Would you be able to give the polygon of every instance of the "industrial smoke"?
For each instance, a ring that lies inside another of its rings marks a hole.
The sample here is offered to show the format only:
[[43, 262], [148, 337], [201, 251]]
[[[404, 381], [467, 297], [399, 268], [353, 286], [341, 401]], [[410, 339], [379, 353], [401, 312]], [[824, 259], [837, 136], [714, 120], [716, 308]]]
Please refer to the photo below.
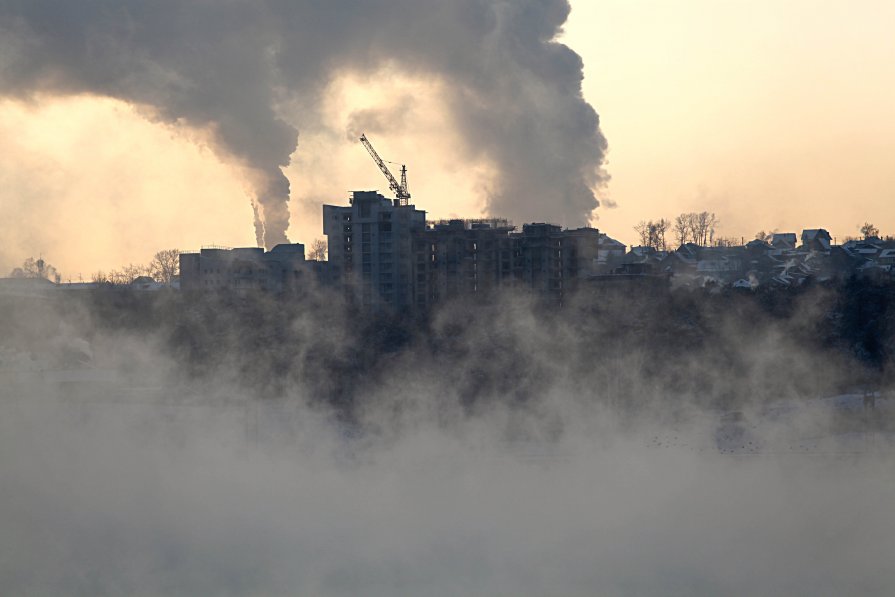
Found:
[[289, 183], [282, 170], [297, 147], [298, 129], [280, 110], [286, 102], [300, 107], [302, 122], [311, 122], [319, 112], [323, 89], [339, 74], [372, 71], [386, 67], [443, 82], [451, 120], [475, 158], [493, 162], [496, 172], [487, 205], [491, 212], [525, 221], [560, 217], [568, 224], [586, 224], [598, 202], [593, 191], [606, 179], [602, 167], [606, 146], [595, 110], [581, 97], [582, 61], [576, 53], [555, 40], [570, 12], [569, 0], [374, 0], [370, 1], [246, 0], [218, 3], [161, 0], [156, 2], [89, 0], [73, 3], [62, 0], [0, 1], [0, 95], [24, 100], [39, 95], [92, 94], [120, 99], [140, 107], [155, 120], [207, 131], [216, 152], [243, 168], [252, 187], [257, 242], [268, 247], [287, 240]]

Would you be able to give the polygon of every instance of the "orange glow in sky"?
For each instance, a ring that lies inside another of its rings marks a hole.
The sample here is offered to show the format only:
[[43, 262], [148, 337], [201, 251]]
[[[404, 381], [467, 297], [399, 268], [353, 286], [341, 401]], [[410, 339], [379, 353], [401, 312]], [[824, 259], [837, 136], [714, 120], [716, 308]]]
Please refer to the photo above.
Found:
[[[881, 1], [816, 3], [805, 0], [691, 1], [576, 0], [562, 41], [583, 56], [585, 67], [584, 95], [597, 108], [610, 146], [608, 170], [613, 179], [601, 193], [619, 206], [597, 210], [593, 224], [626, 243], [636, 240], [632, 227], [643, 218], [671, 218], [684, 211], [715, 211], [721, 221], [720, 236], [749, 239], [759, 230], [797, 231], [822, 226], [841, 239], [869, 219], [887, 234], [895, 234], [895, 77], [894, 3]], [[202, 143], [202, 131], [177, 130], [151, 121], [136, 107], [103, 97], [39, 97], [32, 103], [0, 102], [0, 266], [4, 274], [30, 256], [42, 255], [68, 279], [89, 278], [94, 271], [147, 262], [156, 250], [168, 248], [192, 249], [204, 245], [250, 246], [254, 243], [251, 207], [239, 172]], [[353, 111], [402, 105], [401, 120], [369, 135], [384, 158], [407, 162], [414, 202], [432, 217], [481, 216], [493, 166], [469, 159], [439, 104], [438, 81], [409, 79], [386, 71], [371, 77], [341, 76], [329, 88], [323, 124], [303, 131], [287, 173], [293, 186], [291, 239], [307, 243], [320, 236], [320, 203], [345, 201], [350, 190], [388, 187], [364, 150], [347, 132]], [[300, 107], [283, 107], [286, 119]]]

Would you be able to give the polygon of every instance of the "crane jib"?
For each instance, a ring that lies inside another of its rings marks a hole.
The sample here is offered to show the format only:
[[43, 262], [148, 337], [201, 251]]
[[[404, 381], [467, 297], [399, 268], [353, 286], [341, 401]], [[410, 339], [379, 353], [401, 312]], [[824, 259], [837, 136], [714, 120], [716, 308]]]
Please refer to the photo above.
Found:
[[361, 134], [360, 140], [379, 168], [388, 180], [390, 189], [395, 193], [401, 205], [407, 205], [410, 198], [411, 197], [407, 189], [407, 171], [406, 166], [402, 165], [401, 175], [402, 179], [400, 184], [396, 179], [387, 166], [385, 162], [380, 156], [367, 138], [365, 134]]

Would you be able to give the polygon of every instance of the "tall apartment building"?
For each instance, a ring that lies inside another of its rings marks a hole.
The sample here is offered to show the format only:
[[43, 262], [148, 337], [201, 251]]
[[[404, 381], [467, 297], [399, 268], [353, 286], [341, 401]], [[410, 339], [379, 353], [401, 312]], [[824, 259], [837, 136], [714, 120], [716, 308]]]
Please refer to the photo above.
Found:
[[526, 224], [520, 233], [506, 219], [452, 220], [426, 224], [425, 212], [410, 205], [404, 206], [375, 192], [354, 192], [349, 207], [324, 205], [324, 233], [328, 239], [329, 265], [332, 279], [341, 286], [349, 299], [374, 310], [422, 311], [456, 298], [486, 302], [501, 288], [533, 292], [537, 297], [560, 306], [586, 276], [595, 272], [600, 240], [599, 230], [591, 228], [565, 230], [551, 224]]
[[514, 236], [518, 253], [522, 259], [519, 269], [522, 286], [529, 289], [543, 299], [557, 305], [562, 305], [570, 295], [577, 291], [582, 281], [588, 276], [595, 273], [599, 254], [600, 232], [594, 228], [583, 228], [563, 230], [559, 226], [542, 223], [525, 224], [521, 233]]
[[197, 252], [186, 252], [180, 254], [180, 288], [185, 291], [208, 290], [229, 290], [239, 292], [259, 290], [273, 292], [291, 292], [299, 290], [308, 282], [304, 279], [308, 273], [305, 260], [303, 243], [276, 245], [269, 253], [260, 248], [204, 248]]
[[520, 233], [507, 220], [453, 220], [431, 224], [416, 237], [416, 275], [425, 300], [418, 301], [418, 307], [428, 307], [460, 296], [468, 300], [488, 301], [498, 289], [510, 288], [517, 292], [531, 292], [541, 299], [560, 306], [577, 289], [582, 280], [596, 271], [600, 239], [599, 231], [592, 228], [565, 230], [550, 224], [526, 224]]
[[458, 297], [486, 300], [500, 287], [515, 285], [513, 272], [518, 260], [511, 235], [515, 228], [505, 219], [474, 220], [463, 220], [456, 219], [430, 224], [423, 232], [417, 233], [415, 241], [416, 263], [416, 274], [418, 281], [423, 287], [423, 296], [418, 298], [418, 307], [425, 307]]
[[323, 205], [323, 228], [328, 240], [328, 258], [332, 280], [343, 288], [348, 299], [375, 311], [390, 309], [399, 311], [410, 310], [418, 303], [417, 296], [421, 291], [414, 274], [414, 234], [426, 230], [425, 212], [412, 205], [400, 205], [397, 200], [390, 200], [375, 191], [357, 191], [352, 194], [349, 206]]

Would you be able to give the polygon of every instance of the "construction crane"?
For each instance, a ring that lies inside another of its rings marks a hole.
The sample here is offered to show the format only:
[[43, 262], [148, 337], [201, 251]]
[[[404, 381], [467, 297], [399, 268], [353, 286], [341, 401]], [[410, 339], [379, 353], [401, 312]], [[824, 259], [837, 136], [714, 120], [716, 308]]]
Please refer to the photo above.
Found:
[[400, 205], [407, 206], [411, 196], [408, 190], [406, 165], [401, 165], [401, 182], [399, 183], [388, 168], [385, 161], [378, 154], [364, 134], [362, 134], [360, 140], [389, 182], [390, 189], [395, 193]]

